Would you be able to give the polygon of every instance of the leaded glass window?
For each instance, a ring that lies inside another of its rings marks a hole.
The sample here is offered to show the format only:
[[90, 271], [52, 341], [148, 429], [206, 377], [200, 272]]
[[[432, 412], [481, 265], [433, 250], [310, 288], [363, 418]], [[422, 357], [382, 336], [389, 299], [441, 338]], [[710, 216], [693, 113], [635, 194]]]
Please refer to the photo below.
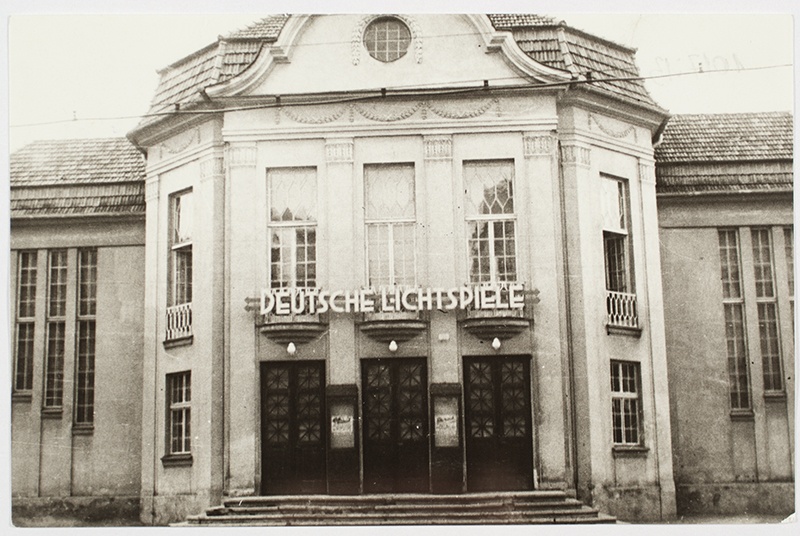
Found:
[[514, 161], [468, 161], [464, 163], [465, 203], [465, 212], [467, 220], [470, 282], [475, 283], [515, 282], [517, 278], [516, 257], [516, 218], [514, 212]]
[[414, 164], [387, 164], [364, 166], [365, 186], [365, 216], [367, 236], [368, 284], [372, 287], [390, 286], [395, 285], [412, 286], [416, 283], [415, 236], [416, 216], [415, 203]]
[[269, 197], [269, 217], [268, 228], [270, 239], [270, 283], [272, 288], [298, 287], [307, 288], [315, 288], [317, 283], [316, 266], [317, 180], [315, 168], [276, 168], [268, 171], [267, 177]]

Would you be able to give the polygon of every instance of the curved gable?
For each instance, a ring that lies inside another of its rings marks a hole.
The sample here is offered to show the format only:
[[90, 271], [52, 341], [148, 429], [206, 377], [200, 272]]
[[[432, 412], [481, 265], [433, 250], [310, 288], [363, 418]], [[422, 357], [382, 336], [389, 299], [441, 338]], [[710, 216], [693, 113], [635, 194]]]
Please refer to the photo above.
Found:
[[210, 97], [277, 94], [322, 93], [387, 88], [408, 88], [434, 85], [445, 86], [474, 85], [488, 79], [493, 86], [535, 82], [541, 83], [569, 79], [570, 73], [537, 62], [523, 52], [516, 43], [511, 32], [496, 30], [486, 15], [407, 15], [397, 16], [409, 27], [412, 37], [408, 52], [396, 61], [385, 63], [371, 58], [363, 46], [362, 39], [364, 28], [377, 16], [359, 14], [322, 16], [302, 15], [290, 17], [273, 46], [264, 49], [251, 66], [237, 76], [206, 89]]

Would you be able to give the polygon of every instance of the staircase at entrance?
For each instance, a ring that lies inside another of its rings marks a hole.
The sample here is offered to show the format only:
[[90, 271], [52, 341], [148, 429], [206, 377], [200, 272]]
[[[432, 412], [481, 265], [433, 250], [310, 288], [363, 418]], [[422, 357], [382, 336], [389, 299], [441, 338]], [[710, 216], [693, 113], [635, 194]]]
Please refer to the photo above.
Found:
[[226, 499], [222, 505], [210, 508], [200, 515], [191, 516], [180, 526], [310, 526], [349, 525], [459, 525], [496, 524], [580, 524], [615, 523], [615, 518], [603, 514], [560, 491], [552, 490], [523, 492], [500, 492], [451, 495], [401, 494], [342, 496], [317, 495], [309, 496], [257, 496]]

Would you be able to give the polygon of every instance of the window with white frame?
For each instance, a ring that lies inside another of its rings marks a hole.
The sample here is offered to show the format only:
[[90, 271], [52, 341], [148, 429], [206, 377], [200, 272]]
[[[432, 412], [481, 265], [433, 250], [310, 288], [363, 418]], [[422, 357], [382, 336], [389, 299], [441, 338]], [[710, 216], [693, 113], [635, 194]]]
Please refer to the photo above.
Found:
[[167, 450], [167, 455], [176, 455], [189, 454], [191, 450], [191, 371], [186, 371], [166, 375], [167, 391], [167, 436], [166, 440]]
[[602, 199], [603, 223], [603, 233], [606, 297], [608, 324], [612, 326], [632, 328], [638, 328], [638, 314], [633, 275], [630, 232], [630, 207], [627, 181], [603, 175], [600, 182]]
[[316, 169], [311, 167], [277, 168], [268, 170], [267, 177], [269, 201], [269, 215], [268, 230], [270, 238], [270, 288], [285, 288], [290, 287], [313, 288], [317, 285], [316, 266], [316, 233], [317, 221], [316, 210], [317, 202]]
[[411, 39], [411, 33], [408, 27], [400, 20], [394, 17], [381, 17], [371, 22], [366, 28], [364, 33], [363, 42], [370, 56], [382, 62], [392, 62], [404, 56], [407, 52]]
[[514, 160], [499, 160], [495, 161], [464, 161], [463, 174], [466, 194], [465, 199], [465, 214], [467, 222], [467, 233], [469, 257], [469, 274], [471, 283], [495, 283], [514, 282], [517, 278], [516, 255], [516, 217], [514, 211]]
[[751, 395], [749, 377], [749, 361], [745, 331], [745, 325], [744, 304], [741, 281], [739, 241], [737, 231], [733, 229], [720, 229], [718, 233], [725, 329], [731, 410], [751, 410]]
[[794, 285], [794, 271], [793, 248], [793, 227], [784, 227], [784, 246], [787, 269], [787, 276], [789, 291], [789, 299], [791, 314], [792, 328], [794, 329], [795, 316], [794, 301], [795, 288]]
[[36, 284], [37, 274], [37, 251], [22, 251], [18, 255], [15, 349], [15, 365], [14, 388], [15, 392], [31, 392], [33, 381], [33, 356], [35, 321]]
[[77, 323], [77, 339], [75, 389], [75, 408], [74, 421], [76, 425], [91, 425], [94, 421], [94, 389], [95, 367], [96, 327], [97, 299], [97, 250], [93, 248], [78, 249], [78, 281], [77, 290], [78, 300]]
[[392, 285], [411, 286], [416, 284], [415, 267], [415, 234], [416, 216], [415, 205], [414, 168], [413, 164], [364, 165], [365, 191], [365, 215], [367, 242], [368, 285], [373, 288]]
[[623, 446], [640, 446], [643, 442], [641, 410], [640, 367], [638, 363], [617, 361], [611, 361], [612, 426], [613, 434], [613, 444]]
[[192, 303], [192, 275], [193, 263], [192, 246], [193, 214], [192, 191], [188, 190], [172, 195], [171, 200], [170, 234], [171, 270], [171, 306]]
[[762, 360], [763, 382], [765, 391], [782, 391], [783, 387], [781, 365], [780, 339], [778, 327], [777, 300], [775, 288], [770, 228], [752, 228], [751, 235], [753, 254], [753, 264], [759, 325], [760, 345]]
[[67, 250], [50, 250], [48, 254], [48, 296], [47, 319], [47, 338], [45, 362], [45, 379], [43, 409], [60, 409], [63, 402], [64, 362], [65, 350], [67, 275]]

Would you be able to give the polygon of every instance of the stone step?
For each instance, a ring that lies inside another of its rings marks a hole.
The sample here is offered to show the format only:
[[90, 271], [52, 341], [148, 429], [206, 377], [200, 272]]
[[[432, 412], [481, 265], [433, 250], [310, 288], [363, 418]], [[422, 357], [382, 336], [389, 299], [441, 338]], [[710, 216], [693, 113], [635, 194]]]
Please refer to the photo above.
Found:
[[202, 514], [190, 517], [181, 525], [270, 526], [414, 525], [514, 524], [577, 523], [613, 523], [616, 519], [601, 514], [562, 491], [554, 490], [525, 492], [502, 492], [441, 495], [413, 494], [381, 494], [338, 496], [321, 495], [307, 496], [253, 496], [226, 499], [222, 505], [209, 508]]
[[313, 513], [285, 513], [277, 512], [270, 514], [233, 514], [219, 517], [202, 515], [190, 518], [188, 521], [193, 524], [244, 524], [261, 525], [266, 523], [281, 525], [304, 525], [309, 523], [330, 524], [337, 522], [345, 522], [345, 524], [439, 524], [462, 523], [500, 524], [551, 523], [565, 523], [592, 522], [600, 520], [596, 511], [588, 509], [581, 511], [556, 509], [534, 513], [518, 512], [477, 511], [471, 512], [451, 512], [445, 515], [428, 512], [377, 512], [345, 513], [320, 515]]
[[440, 513], [454, 511], [488, 510], [535, 512], [552, 508], [559, 508], [563, 510], [572, 510], [579, 509], [584, 505], [575, 499], [567, 499], [562, 501], [549, 500], [532, 503], [523, 503], [500, 501], [479, 501], [461, 504], [439, 503], [430, 504], [416, 503], [385, 504], [381, 503], [363, 504], [352, 503], [342, 504], [290, 504], [246, 506], [223, 506], [211, 508], [206, 511], [207, 516], [214, 516], [232, 514], [252, 514], [276, 512], [282, 512], [286, 513], [307, 511], [322, 514], [330, 512], [335, 513], [356, 513], [366, 511], [423, 511]]

